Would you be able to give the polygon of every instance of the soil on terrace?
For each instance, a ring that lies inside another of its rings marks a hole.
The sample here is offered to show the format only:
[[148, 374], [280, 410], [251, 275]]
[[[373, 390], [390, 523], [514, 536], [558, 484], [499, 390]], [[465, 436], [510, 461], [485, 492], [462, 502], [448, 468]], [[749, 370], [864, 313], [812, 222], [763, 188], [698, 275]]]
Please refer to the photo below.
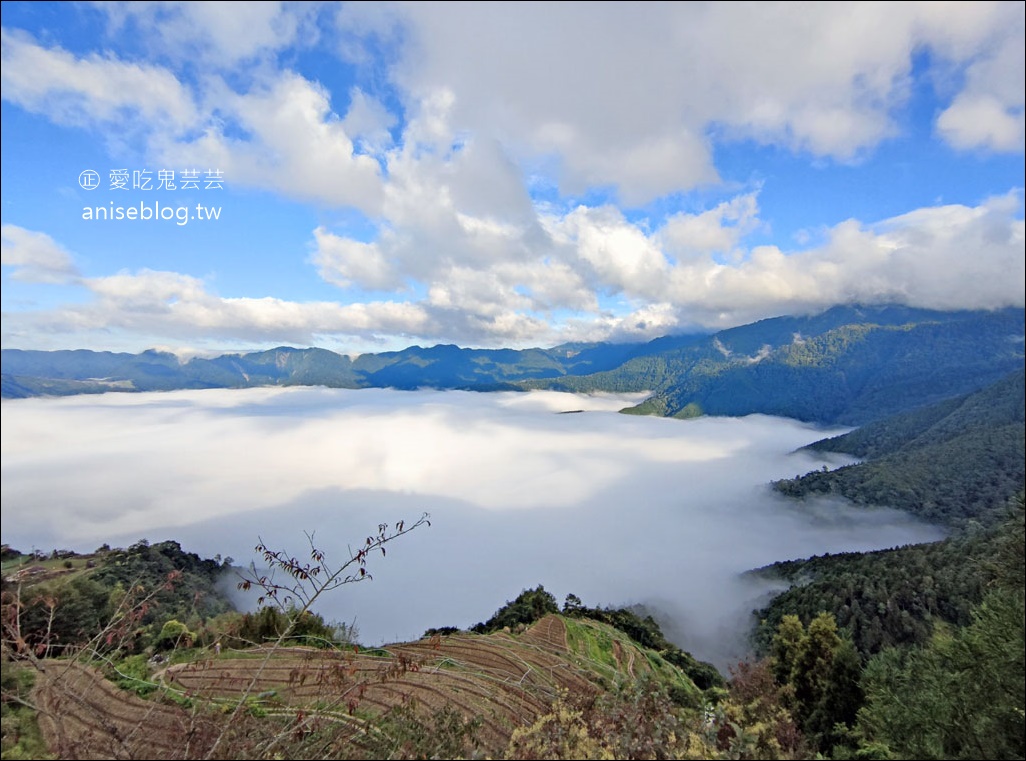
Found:
[[[487, 636], [462, 633], [372, 649], [255, 648], [242, 651], [228, 651], [160, 669], [151, 676], [157, 687], [147, 699], [113, 685], [97, 668], [69, 661], [51, 660], [36, 682], [35, 698], [42, 707], [40, 725], [50, 749], [60, 758], [203, 758], [233, 717], [264, 724], [300, 739], [325, 730], [356, 748], [373, 748], [375, 721], [395, 706], [405, 706], [427, 722], [445, 706], [480, 722], [475, 736], [483, 756], [500, 757], [516, 727], [527, 727], [549, 712], [558, 695], [587, 699], [647, 672], [688, 689], [697, 689], [682, 673], [613, 628], [592, 621], [548, 615], [521, 633], [499, 632]], [[232, 757], [230, 743], [215, 755]], [[248, 695], [243, 709], [236, 711], [242, 697]]]

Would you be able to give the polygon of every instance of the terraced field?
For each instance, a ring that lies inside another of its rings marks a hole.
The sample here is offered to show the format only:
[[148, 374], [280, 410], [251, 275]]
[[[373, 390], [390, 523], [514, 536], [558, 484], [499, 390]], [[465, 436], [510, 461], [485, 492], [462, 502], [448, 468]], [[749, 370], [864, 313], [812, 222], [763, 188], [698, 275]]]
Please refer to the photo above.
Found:
[[190, 698], [192, 709], [141, 699], [114, 686], [92, 668], [54, 664], [37, 683], [37, 694], [51, 714], [41, 725], [49, 743], [64, 758], [201, 758], [242, 697], [248, 696], [246, 715], [307, 731], [329, 724], [352, 745], [365, 747], [373, 737], [375, 720], [397, 705], [407, 707], [426, 721], [446, 706], [479, 723], [476, 736], [485, 755], [501, 755], [515, 728], [532, 725], [562, 692], [581, 697], [593, 696], [647, 670], [686, 689], [696, 689], [680, 671], [633, 643], [624, 634], [602, 624], [550, 615], [520, 634], [498, 633], [488, 635], [456, 634], [365, 651], [295, 648], [246, 650], [172, 666], [152, 675], [163, 691]]
[[54, 660], [47, 663], [45, 672], [39, 675], [34, 692], [40, 727], [53, 755], [63, 759], [108, 758], [147, 758], [178, 759], [202, 757], [210, 746], [217, 729], [216, 722], [198, 713], [187, 711], [177, 705], [142, 699], [106, 680], [98, 670], [75, 662]]

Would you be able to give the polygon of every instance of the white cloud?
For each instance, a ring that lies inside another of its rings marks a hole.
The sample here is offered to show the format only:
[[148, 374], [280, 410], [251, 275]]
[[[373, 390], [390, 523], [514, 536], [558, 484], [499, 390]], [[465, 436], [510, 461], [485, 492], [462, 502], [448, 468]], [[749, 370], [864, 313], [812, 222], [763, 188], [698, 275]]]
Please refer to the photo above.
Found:
[[[352, 206], [376, 216], [382, 203], [381, 170], [376, 158], [358, 152], [341, 119], [331, 108], [330, 95], [323, 87], [289, 71], [254, 77], [246, 91], [239, 93], [213, 74], [194, 89], [184, 84], [167, 68], [118, 60], [114, 55], [77, 57], [60, 48], [44, 48], [26, 35], [3, 30], [3, 98], [52, 120], [102, 130], [113, 140], [132, 133], [146, 134], [142, 147], [152, 160], [168, 166], [204, 166], [221, 168], [228, 183], [275, 190], [288, 196], [339, 206]], [[371, 122], [376, 107], [371, 99], [354, 89], [351, 122], [366, 140], [382, 140]]]
[[881, 271], [890, 278], [893, 287], [908, 294], [908, 303], [942, 309], [987, 308], [1024, 305], [1023, 287], [1026, 282], [1026, 237], [1023, 220], [1010, 217], [1021, 207], [1021, 197], [1016, 194], [991, 199], [977, 207], [954, 205], [919, 210], [887, 220], [876, 227], [880, 243], [889, 254], [887, 266]]
[[833, 304], [855, 302], [879, 303], [894, 302], [934, 309], [983, 309], [1023, 305], [1025, 273], [1023, 221], [1014, 217], [1022, 202], [1016, 193], [972, 207], [953, 205], [922, 209], [869, 226], [852, 219], [831, 228], [824, 246], [788, 254], [772, 246], [758, 247], [742, 262], [732, 266], [709, 261], [677, 268], [673, 274], [672, 293], [681, 313], [703, 324], [727, 326], [779, 313], [810, 312]]
[[[230, 165], [236, 181], [330, 204], [350, 205], [400, 224], [381, 203], [381, 182], [404, 184], [402, 162], [463, 160], [450, 146], [469, 137], [478, 151], [495, 150], [515, 168], [548, 161], [564, 194], [611, 186], [628, 205], [718, 181], [712, 158], [713, 141], [749, 139], [840, 161], [856, 159], [898, 131], [893, 112], [907, 102], [912, 84], [914, 54], [931, 51], [931, 71], [952, 99], [937, 121], [938, 132], [956, 147], [1008, 151], [1023, 150], [1023, 10], [1019, 3], [871, 4], [820, 3], [796, 9], [786, 4], [535, 5], [497, 4], [467, 8], [453, 4], [353, 4], [336, 13], [340, 52], [366, 65], [374, 39], [387, 53], [387, 75], [403, 100], [405, 113], [392, 113], [360, 87], [350, 87], [344, 115], [335, 113], [324, 86], [282, 69], [277, 55], [316, 40], [321, 10], [308, 4], [260, 3], [239, 14], [226, 3], [106, 3], [111, 34], [136, 33], [156, 42], [150, 54], [181, 70], [209, 65], [193, 86], [169, 68], [120, 60], [112, 54], [78, 57], [58, 47], [44, 48], [20, 32], [4, 32], [4, 98], [62, 123], [109, 124], [132, 114], [154, 158]], [[405, 120], [404, 144], [394, 148], [388, 129]], [[459, 211], [472, 215], [473, 194], [450, 199]], [[390, 164], [387, 176], [367, 152]]]
[[679, 261], [710, 254], [728, 254], [733, 252], [743, 238], [759, 227], [757, 193], [753, 192], [739, 196], [719, 204], [714, 208], [697, 214], [678, 212], [670, 217], [661, 230], [658, 239], [663, 248]]
[[[712, 139], [745, 138], [840, 161], [855, 160], [900, 130], [892, 114], [909, 101], [914, 55], [931, 50], [933, 71], [965, 77], [965, 88], [955, 86], [951, 107], [938, 126], [952, 142], [1009, 151], [1022, 117], [1023, 10], [1015, 3], [946, 4], [811, 4], [798, 11], [789, 4], [601, 4], [588, 6], [493, 4], [472, 8], [447, 4], [406, 4], [365, 4], [348, 7], [337, 17], [350, 54], [354, 36], [372, 34], [403, 45], [391, 70], [411, 113], [440, 98], [446, 102], [451, 124], [474, 135], [495, 136], [517, 160], [553, 156], [562, 192], [576, 194], [593, 187], [614, 186], [629, 205], [718, 180], [711, 156]], [[989, 111], [983, 124], [969, 120], [985, 102]]]
[[[169, 69], [95, 54], [79, 58], [59, 48], [43, 48], [22, 33], [4, 31], [4, 98], [63, 123], [110, 123], [132, 112], [155, 157], [230, 165], [236, 181], [330, 204], [353, 205], [376, 217], [381, 210], [382, 181], [404, 185], [404, 163], [463, 161], [450, 147], [470, 136], [476, 151], [494, 151], [515, 168], [549, 157], [565, 193], [610, 186], [630, 205], [718, 180], [711, 153], [714, 139], [748, 138], [843, 161], [853, 159], [897, 132], [891, 113], [908, 100], [915, 51], [932, 50], [936, 70], [964, 80], [937, 121], [939, 132], [955, 146], [1021, 151], [1023, 127], [1023, 13], [1016, 3], [934, 4], [818, 4], [809, 6], [712, 4], [576, 5], [492, 5], [467, 9], [453, 4], [357, 4], [340, 10], [338, 31], [349, 45], [377, 36], [401, 46], [388, 73], [404, 99], [405, 114], [394, 114], [357, 86], [349, 89], [345, 114], [334, 114], [328, 92], [319, 84], [277, 67], [273, 55], [315, 34], [318, 9], [302, 4], [265, 3], [238, 14], [222, 3], [103, 4], [114, 32], [134, 30], [158, 41], [158, 50], [180, 68], [203, 61], [228, 66], [261, 57], [268, 65], [247, 71], [248, 84], [227, 86], [215, 67], [189, 87]], [[405, 137], [385, 176], [367, 152], [384, 160], [399, 116], [406, 121]], [[449, 199], [465, 214], [477, 196], [470, 194]]]
[[460, 131], [496, 137], [519, 162], [528, 156], [555, 154], [561, 165], [562, 183], [573, 193], [594, 185], [620, 184], [622, 193], [634, 201], [680, 188], [681, 173], [689, 174], [686, 183], [715, 180], [701, 128], [669, 117], [679, 104], [668, 100], [659, 118], [653, 121], [652, 98], [645, 94], [673, 75], [648, 66], [654, 42], [644, 30], [651, 19], [651, 6], [640, 11], [615, 5], [589, 6], [586, 19], [577, 7], [564, 5], [536, 6], [525, 9], [508, 4], [466, 9], [443, 5], [394, 7], [362, 6], [348, 9], [342, 20], [345, 29], [387, 28], [399, 18], [403, 28], [404, 46], [393, 75], [407, 98], [407, 108], [413, 112], [423, 103], [442, 98], [450, 103], [451, 121]]
[[309, 42], [308, 36], [316, 30], [309, 22], [316, 8], [307, 3], [262, 2], [249, 4], [243, 12], [231, 2], [213, 0], [206, 2], [102, 2], [94, 4], [107, 13], [110, 37], [126, 34], [145, 36], [154, 51], [182, 63], [233, 66], [288, 47], [298, 42]]
[[[872, 224], [850, 219], [824, 232], [826, 242], [814, 248], [788, 252], [768, 245], [745, 249], [738, 230], [756, 224], [756, 197], [746, 193], [705, 213], [671, 218], [663, 228], [648, 232], [612, 207], [580, 207], [564, 214], [538, 213], [539, 248], [531, 253], [506, 248], [528, 233], [518, 229], [482, 240], [474, 228], [460, 229], [451, 212], [448, 236], [415, 225], [367, 244], [316, 228], [312, 259], [326, 279], [347, 288], [384, 289], [406, 283], [391, 299], [349, 303], [288, 301], [274, 298], [224, 298], [212, 292], [204, 281], [182, 273], [143, 271], [80, 279], [93, 297], [89, 303], [43, 312], [5, 314], [4, 341], [14, 340], [33, 329], [56, 335], [111, 328], [167, 340], [310, 343], [351, 339], [453, 342], [469, 346], [547, 346], [567, 340], [639, 340], [687, 330], [724, 328], [776, 315], [814, 312], [838, 303], [900, 303], [934, 309], [982, 309], [1024, 305], [1026, 246], [1020, 193], [1009, 193], [974, 206], [953, 205], [925, 208]], [[71, 260], [49, 237], [14, 228], [5, 247], [5, 263], [28, 261], [29, 241], [46, 253], [36, 279], [62, 273]], [[689, 256], [676, 261], [660, 247], [672, 240], [675, 253], [691, 245]], [[719, 256], [723, 244], [732, 246], [730, 258]]]
[[[162, 164], [219, 166], [230, 184], [265, 189], [327, 207], [355, 207], [365, 214], [362, 236], [344, 237], [323, 221], [313, 232], [311, 261], [323, 279], [344, 289], [344, 303], [220, 297], [188, 273], [101, 273], [83, 282], [92, 302], [49, 312], [5, 315], [5, 336], [22, 336], [30, 323], [54, 331], [115, 329], [177, 340], [285, 340], [305, 343], [324, 337], [409, 338], [487, 345], [634, 336], [701, 327], [723, 327], [784, 312], [808, 311], [851, 300], [892, 300], [943, 308], [1021, 304], [1023, 243], [1020, 199], [921, 210], [886, 221], [852, 220], [825, 231], [826, 245], [790, 251], [745, 243], [761, 227], [757, 190], [746, 189], [712, 207], [648, 222], [608, 202], [558, 197], [548, 204], [531, 199], [536, 170], [543, 185], [637, 204], [679, 191], [718, 181], [711, 149], [724, 141], [747, 139], [838, 161], [856, 160], [899, 129], [892, 115], [908, 100], [915, 76], [927, 77], [947, 100], [935, 128], [956, 147], [1004, 151], [1022, 149], [1023, 9], [1017, 3], [875, 4], [755, 4], [530, 5], [353, 4], [337, 11], [345, 55], [358, 66], [375, 67], [376, 95], [344, 79], [344, 94], [282, 66], [276, 57], [297, 44], [319, 9], [271, 3], [254, 10], [246, 26], [219, 4], [105, 5], [114, 31], [140, 28], [160, 39], [153, 53], [166, 67], [44, 46], [20, 32], [3, 31], [3, 99], [53, 119], [118, 133], [113, 124], [142, 134], [149, 158]], [[64, 264], [57, 264], [18, 269], [20, 278], [62, 278]], [[913, 56], [921, 53], [926, 73], [913, 71]]]
[[646, 341], [677, 332], [683, 327], [679, 310], [669, 302], [647, 304], [622, 315], [601, 315], [593, 321], [580, 321], [570, 329], [576, 328], [576, 333], [570, 333], [577, 340], [593, 340], [597, 338], [614, 341], [629, 342]]
[[60, 284], [73, 282], [79, 274], [71, 256], [64, 248], [45, 233], [31, 231], [12, 224], [4, 224], [0, 233], [0, 263], [15, 268], [11, 275], [12, 279], [28, 282]]
[[150, 129], [167, 131], [177, 136], [197, 123], [198, 115], [192, 95], [170, 72], [157, 66], [124, 62], [111, 55], [94, 54], [80, 59], [58, 47], [44, 48], [25, 34], [1, 29], [3, 99], [36, 113], [43, 113], [58, 123], [89, 126], [122, 122], [127, 119], [136, 124], [143, 121]]
[[378, 100], [368, 95], [359, 88], [354, 87], [350, 91], [350, 105], [342, 124], [343, 131], [368, 153], [375, 155], [383, 154], [392, 144], [392, 138], [389, 130], [397, 124], [397, 117], [389, 112]]
[[402, 283], [397, 273], [386, 260], [377, 244], [370, 244], [343, 238], [328, 233], [324, 227], [318, 227], [314, 232], [316, 248], [311, 260], [318, 266], [321, 277], [330, 282], [343, 288], [347, 288], [354, 284], [367, 290], [398, 288]]
[[988, 2], [984, 3], [934, 3], [921, 21], [924, 28], [923, 36], [940, 56], [939, 65], [934, 67], [933, 76], [937, 87], [944, 93], [952, 96], [951, 104], [939, 114], [936, 124], [938, 133], [953, 146], [960, 149], [980, 149], [988, 151], [1022, 153], [1024, 146], [1023, 112], [1026, 81], [1024, 59], [1026, 12], [1021, 2]]
[[87, 303], [44, 312], [5, 313], [4, 338], [12, 337], [30, 329], [41, 334], [72, 334], [102, 331], [124, 331], [147, 337], [151, 342], [156, 338], [186, 340], [201, 339], [208, 342], [288, 342], [304, 345], [316, 344], [323, 336], [349, 336], [373, 339], [383, 335], [413, 336], [433, 333], [429, 316], [423, 307], [412, 303], [385, 301], [346, 304], [331, 302], [292, 302], [275, 298], [224, 298], [210, 291], [201, 279], [178, 273], [144, 270], [101, 277], [84, 278], [80, 281], [94, 297]]
[[332, 111], [329, 92], [295, 73], [284, 72], [242, 94], [235, 92], [222, 83], [211, 83], [207, 99], [211, 110], [203, 136], [188, 142], [167, 138], [153, 141], [151, 149], [159, 160], [170, 165], [190, 165], [216, 166], [224, 171], [227, 181], [242, 185], [273, 189], [290, 197], [343, 206], [352, 206], [373, 215], [379, 212], [382, 196], [380, 166], [374, 158], [357, 152], [338, 115]]
[[959, 148], [983, 148], [1000, 151], [1023, 151], [1024, 121], [1022, 107], [1015, 111], [1006, 107], [997, 99], [988, 95], [971, 96], [967, 94], [959, 97], [957, 101], [941, 115], [938, 121], [938, 129], [947, 140]]
[[588, 208], [582, 206], [559, 218], [547, 220], [549, 230], [555, 240], [570, 250], [576, 265], [591, 271], [592, 286], [598, 290], [657, 299], [665, 286], [670, 270], [670, 264], [651, 238], [635, 225], [629, 223], [615, 207]]
[[965, 88], [938, 118], [937, 129], [942, 136], [955, 147], [963, 149], [979, 148], [991, 151], [1023, 153], [1024, 147], [1024, 114], [1026, 82], [1026, 55], [1022, 38], [1010, 34], [992, 52], [973, 63], [967, 71]]

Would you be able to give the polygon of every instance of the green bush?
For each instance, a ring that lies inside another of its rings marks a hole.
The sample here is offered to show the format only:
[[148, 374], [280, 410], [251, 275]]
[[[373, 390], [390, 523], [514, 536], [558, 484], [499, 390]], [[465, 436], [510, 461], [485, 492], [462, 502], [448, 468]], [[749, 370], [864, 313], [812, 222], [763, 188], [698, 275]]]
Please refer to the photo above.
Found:
[[541, 584], [533, 590], [524, 590], [514, 601], [508, 602], [484, 623], [479, 623], [472, 627], [470, 631], [483, 634], [501, 630], [506, 627], [513, 628], [519, 625], [528, 625], [551, 613], [559, 613], [559, 608], [553, 595], [547, 592]]

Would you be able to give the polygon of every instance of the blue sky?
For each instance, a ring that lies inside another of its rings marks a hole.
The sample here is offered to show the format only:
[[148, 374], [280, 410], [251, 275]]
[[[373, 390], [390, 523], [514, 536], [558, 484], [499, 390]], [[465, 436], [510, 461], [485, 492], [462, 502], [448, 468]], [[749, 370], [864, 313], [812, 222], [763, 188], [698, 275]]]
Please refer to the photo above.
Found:
[[[316, 345], [344, 352], [378, 351], [410, 345], [549, 346], [572, 340], [644, 340], [669, 333], [722, 328], [776, 315], [816, 312], [842, 302], [896, 302], [931, 308], [990, 308], [1024, 304], [1024, 3], [747, 3], [493, 3], [4, 3], [2, 7], [2, 343], [5, 348], [171, 349], [182, 353]], [[96, 171], [98, 187], [81, 188], [80, 174]], [[173, 182], [175, 189], [156, 189], [161, 171]]]

